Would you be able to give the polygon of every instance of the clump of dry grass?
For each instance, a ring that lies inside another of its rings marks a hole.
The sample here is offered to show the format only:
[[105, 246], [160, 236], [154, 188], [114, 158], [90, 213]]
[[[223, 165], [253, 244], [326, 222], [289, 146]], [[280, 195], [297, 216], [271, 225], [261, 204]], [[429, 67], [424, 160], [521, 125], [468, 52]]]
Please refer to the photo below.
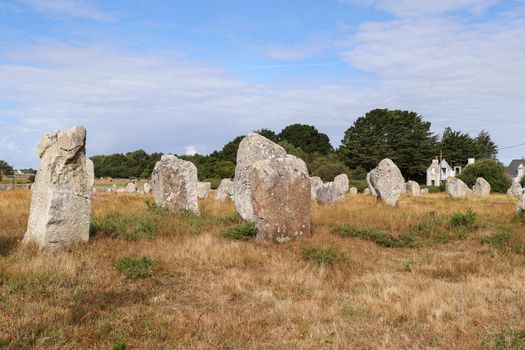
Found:
[[[93, 220], [95, 225], [104, 223], [110, 213], [127, 219], [114, 225], [120, 229], [129, 224], [138, 225], [144, 220], [155, 224], [156, 235], [129, 237], [96, 230], [91, 242], [54, 253], [43, 252], [19, 244], [26, 227], [30, 197], [27, 191], [0, 192], [0, 337], [16, 349], [77, 349], [110, 348], [119, 341], [132, 349], [172, 348], [177, 349], [241, 349], [252, 348], [287, 349], [291, 348], [308, 349], [438, 348], [445, 349], [497, 348], [502, 344], [523, 344], [525, 297], [525, 256], [523, 251], [512, 247], [525, 239], [525, 226], [514, 216], [514, 201], [504, 196], [456, 201], [439, 194], [418, 198], [403, 197], [399, 208], [390, 208], [360, 194], [328, 208], [312, 203], [314, 236], [283, 245], [267, 246], [254, 242], [223, 239], [219, 233], [237, 223], [232, 202], [218, 203], [211, 198], [201, 201], [202, 217], [156, 211], [144, 201], [150, 196], [95, 193]], [[343, 238], [331, 232], [342, 224], [357, 230], [378, 230], [394, 240], [409, 234], [420, 244], [386, 248], [366, 236], [350, 235]], [[127, 278], [115, 268], [114, 262], [123, 257], [148, 257], [154, 264], [149, 278]], [[463, 231], [450, 224], [453, 213], [465, 213], [469, 207], [476, 215], [475, 225]]]

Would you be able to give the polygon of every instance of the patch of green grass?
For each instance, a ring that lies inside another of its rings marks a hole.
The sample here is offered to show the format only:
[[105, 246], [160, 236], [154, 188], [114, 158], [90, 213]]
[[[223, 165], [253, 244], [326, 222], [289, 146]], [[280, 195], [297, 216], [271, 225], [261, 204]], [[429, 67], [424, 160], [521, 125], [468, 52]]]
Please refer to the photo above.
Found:
[[468, 231], [470, 231], [476, 228], [476, 224], [478, 219], [478, 215], [470, 208], [468, 208], [465, 213], [457, 212], [452, 214], [450, 220], [450, 224], [452, 228]]
[[510, 251], [519, 254], [525, 253], [525, 241], [519, 235], [514, 235], [508, 231], [503, 231], [503, 232], [490, 236], [480, 238], [480, 244], [490, 244], [500, 250], [505, 251]]
[[0, 349], [5, 349], [9, 348], [10, 344], [10, 341], [8, 339], [1, 337], [0, 338]]
[[90, 228], [90, 235], [100, 234], [128, 240], [134, 240], [144, 238], [154, 238], [159, 234], [160, 218], [154, 216], [150, 216], [146, 214], [125, 214], [117, 212], [110, 212], [100, 218], [94, 218], [91, 223]]
[[481, 347], [484, 349], [499, 350], [520, 350], [525, 349], [525, 330], [517, 330], [511, 329], [499, 333], [490, 335], [487, 340], [483, 342]]
[[358, 229], [345, 224], [343, 224], [332, 228], [332, 234], [344, 237], [353, 237], [371, 241], [386, 248], [393, 248], [414, 247], [416, 243], [413, 238], [407, 235], [401, 235], [398, 237], [394, 237], [383, 231], [373, 228]]
[[232, 240], [248, 240], [256, 235], [257, 229], [255, 223], [251, 222], [245, 222], [240, 224], [239, 224], [224, 230], [219, 234], [224, 238]]
[[113, 345], [112, 350], [125, 350], [126, 348], [126, 343], [124, 341], [120, 340]]
[[338, 255], [336, 250], [332, 247], [323, 247], [317, 246], [315, 247], [301, 247], [301, 254], [303, 259], [307, 260], [312, 261], [318, 265], [332, 265], [336, 259]]
[[113, 264], [115, 268], [123, 274], [127, 278], [143, 278], [151, 276], [153, 273], [153, 261], [148, 257], [144, 256], [138, 259], [134, 259], [129, 257], [121, 257], [115, 260]]

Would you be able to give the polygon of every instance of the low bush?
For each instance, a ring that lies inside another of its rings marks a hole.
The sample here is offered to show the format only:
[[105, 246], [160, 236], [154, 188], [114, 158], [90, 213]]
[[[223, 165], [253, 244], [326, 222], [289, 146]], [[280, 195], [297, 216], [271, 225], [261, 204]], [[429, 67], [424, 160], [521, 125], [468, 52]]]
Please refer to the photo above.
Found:
[[387, 233], [383, 231], [373, 228], [358, 229], [345, 224], [332, 228], [332, 234], [334, 234], [343, 237], [353, 237], [371, 241], [375, 243], [384, 247], [390, 248], [394, 248], [411, 247], [415, 246], [415, 242], [412, 237], [405, 235], [401, 235], [398, 237], [394, 237]]
[[331, 247], [323, 247], [317, 246], [315, 247], [301, 247], [301, 254], [303, 259], [311, 261], [319, 265], [329, 265], [333, 264], [336, 259], [338, 255], [336, 250]]
[[160, 224], [158, 218], [146, 215], [132, 214], [125, 214], [118, 212], [110, 212], [100, 218], [94, 218], [90, 225], [90, 235], [100, 234], [128, 240], [134, 240], [142, 238], [155, 238], [159, 233], [159, 228]]
[[239, 224], [224, 230], [219, 234], [224, 238], [232, 240], [248, 240], [256, 235], [257, 229], [255, 223], [251, 222], [245, 222], [240, 224]]
[[481, 177], [490, 183], [492, 192], [505, 193], [511, 185], [511, 180], [505, 175], [505, 168], [499, 161], [492, 159], [481, 159], [470, 165], [465, 168], [458, 177], [470, 187], [474, 185], [478, 177]]
[[450, 224], [452, 228], [461, 229], [469, 231], [475, 228], [476, 226], [478, 215], [470, 208], [468, 208], [465, 213], [458, 212], [452, 213], [450, 220]]
[[125, 342], [120, 340], [121, 341], [118, 341], [113, 345], [112, 350], [126, 350], [126, 344]]
[[505, 252], [509, 251], [518, 254], [525, 254], [525, 240], [521, 236], [515, 235], [508, 231], [503, 231], [503, 232], [490, 236], [480, 238], [480, 244], [488, 244], [492, 245], [498, 249]]
[[143, 278], [151, 276], [153, 273], [153, 263], [151, 259], [145, 256], [141, 257], [143, 258], [135, 259], [128, 257], [121, 257], [114, 261], [113, 266], [119, 271], [127, 278]]

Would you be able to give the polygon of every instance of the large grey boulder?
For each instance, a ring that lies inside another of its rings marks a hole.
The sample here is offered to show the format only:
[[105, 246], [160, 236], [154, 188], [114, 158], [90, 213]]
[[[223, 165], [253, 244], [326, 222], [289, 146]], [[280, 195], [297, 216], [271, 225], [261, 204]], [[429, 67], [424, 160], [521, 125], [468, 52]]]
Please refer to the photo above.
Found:
[[234, 191], [234, 182], [230, 179], [222, 179], [217, 189], [215, 199], [218, 201], [223, 201], [227, 199], [233, 199]]
[[197, 185], [197, 193], [198, 199], [204, 199], [208, 197], [211, 187], [211, 183], [209, 182], [198, 182]]
[[381, 161], [376, 168], [369, 173], [369, 182], [377, 194], [378, 198], [390, 206], [396, 206], [398, 202], [400, 195], [405, 192], [405, 181], [399, 169], [392, 160], [386, 158]]
[[317, 192], [319, 188], [323, 186], [323, 182], [321, 178], [316, 176], [314, 177], [310, 177], [311, 189], [311, 197], [312, 199], [316, 199], [317, 197]]
[[163, 155], [160, 161], [156, 163], [155, 167], [152, 174], [152, 187], [155, 200], [157, 204], [168, 207], [171, 211], [185, 210], [189, 210], [195, 213], [199, 213], [197, 191], [197, 170], [195, 166], [192, 162], [180, 159], [173, 155]]
[[461, 180], [457, 178], [452, 178], [447, 181], [446, 186], [446, 191], [449, 195], [451, 197], [457, 199], [463, 199], [468, 197], [472, 195], [472, 190]]
[[406, 184], [406, 191], [409, 196], [414, 197], [419, 197], [421, 194], [421, 190], [420, 186], [417, 182], [413, 181], [408, 181]]
[[345, 194], [348, 193], [349, 189], [349, 180], [347, 175], [345, 174], [341, 174], [337, 176], [336, 176], [333, 181], [337, 191], [338, 197], [343, 197], [344, 199]]
[[234, 186], [234, 200], [236, 208], [240, 216], [245, 220], [254, 222], [255, 220], [252, 198], [252, 192], [249, 179], [249, 174], [254, 164], [259, 161], [285, 157], [287, 154], [284, 148], [256, 133], [250, 133], [240, 142], [237, 155], [237, 162], [235, 171]]
[[94, 180], [94, 169], [92, 161], [85, 156], [86, 135], [86, 129], [80, 125], [65, 131], [57, 131], [45, 134], [40, 141], [38, 147], [38, 155], [40, 159], [40, 167], [32, 187], [32, 198], [27, 230], [24, 237], [23, 242], [34, 242], [40, 247], [46, 249], [55, 249], [78, 241], [88, 241], [91, 212], [91, 196]]
[[368, 187], [368, 191], [366, 191], [365, 195], [371, 195], [375, 197], [379, 196], [378, 195], [371, 182], [370, 177], [370, 173], [368, 173], [366, 179]]
[[310, 214], [311, 198], [310, 180], [306, 164], [300, 159], [292, 155], [256, 161], [248, 170], [248, 183], [251, 193], [251, 206], [257, 228], [257, 241], [283, 243], [300, 236], [311, 234]]
[[340, 199], [337, 194], [337, 189], [334, 183], [335, 182], [327, 182], [329, 183], [325, 183], [320, 187], [318, 189], [316, 195], [316, 199], [319, 204], [324, 205], [328, 205], [332, 204], [336, 202]]
[[507, 194], [508, 195], [516, 197], [518, 197], [522, 194], [523, 190], [523, 189], [520, 183], [516, 181], [513, 181], [511, 187], [508, 189]]
[[485, 197], [490, 195], [491, 191], [491, 186], [489, 182], [488, 182], [484, 179], [480, 177], [478, 178], [477, 178], [476, 182], [473, 187], [473, 194], [479, 197]]

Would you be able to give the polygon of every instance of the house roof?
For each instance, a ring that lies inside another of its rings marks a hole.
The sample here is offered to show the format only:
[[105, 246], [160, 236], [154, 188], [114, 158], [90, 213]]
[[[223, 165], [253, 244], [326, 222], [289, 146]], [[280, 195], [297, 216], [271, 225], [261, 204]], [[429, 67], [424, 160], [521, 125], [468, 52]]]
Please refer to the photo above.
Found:
[[510, 163], [506, 170], [507, 175], [511, 177], [515, 177], [517, 175], [517, 171], [520, 164], [523, 164], [525, 167], [525, 159], [515, 159]]

